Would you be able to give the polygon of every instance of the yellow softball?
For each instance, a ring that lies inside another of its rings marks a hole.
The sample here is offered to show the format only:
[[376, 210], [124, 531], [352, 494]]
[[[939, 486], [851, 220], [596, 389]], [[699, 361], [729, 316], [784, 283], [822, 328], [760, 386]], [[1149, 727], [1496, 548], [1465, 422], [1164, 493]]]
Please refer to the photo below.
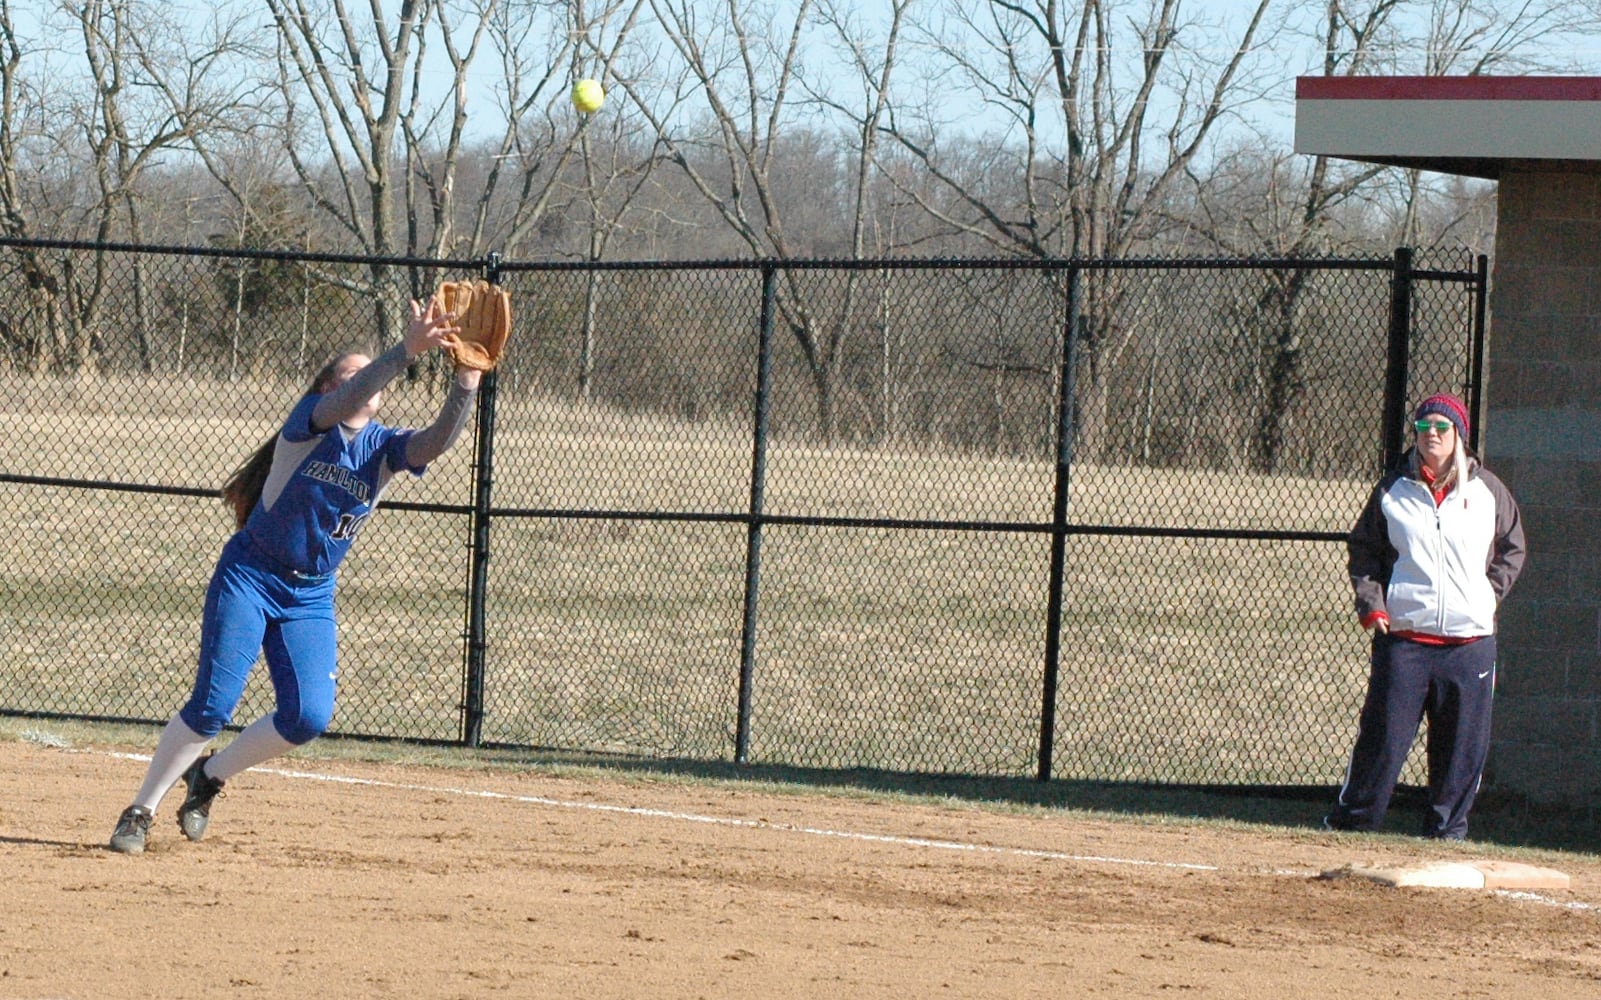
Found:
[[583, 113], [590, 113], [600, 108], [604, 101], [605, 93], [599, 81], [587, 78], [578, 80], [573, 86], [571, 94], [572, 103], [577, 110]]

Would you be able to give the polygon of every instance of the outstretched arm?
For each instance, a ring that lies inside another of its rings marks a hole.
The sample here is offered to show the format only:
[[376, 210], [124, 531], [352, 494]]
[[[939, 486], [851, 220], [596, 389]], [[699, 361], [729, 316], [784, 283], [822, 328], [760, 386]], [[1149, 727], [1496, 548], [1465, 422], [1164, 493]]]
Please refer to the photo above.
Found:
[[472, 410], [482, 373], [474, 369], [458, 368], [455, 379], [434, 423], [411, 434], [406, 446], [406, 462], [411, 468], [419, 469], [441, 456], [456, 443]]
[[443, 340], [457, 331], [453, 314], [446, 312], [436, 296], [425, 307], [414, 299], [410, 304], [411, 315], [402, 342], [389, 349], [358, 371], [346, 382], [322, 396], [312, 414], [313, 429], [324, 431], [358, 413], [369, 400], [380, 392], [403, 371], [410, 360], [421, 353], [440, 346]]

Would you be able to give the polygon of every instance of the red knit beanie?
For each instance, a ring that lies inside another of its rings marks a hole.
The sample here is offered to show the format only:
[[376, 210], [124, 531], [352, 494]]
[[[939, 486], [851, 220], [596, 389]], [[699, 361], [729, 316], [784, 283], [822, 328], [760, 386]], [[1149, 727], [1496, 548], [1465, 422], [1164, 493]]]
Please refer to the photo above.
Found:
[[1466, 444], [1469, 436], [1469, 419], [1465, 404], [1457, 397], [1451, 394], [1442, 393], [1432, 395], [1421, 402], [1415, 410], [1413, 420], [1419, 420], [1430, 414], [1438, 414], [1446, 417], [1453, 424], [1460, 439]]

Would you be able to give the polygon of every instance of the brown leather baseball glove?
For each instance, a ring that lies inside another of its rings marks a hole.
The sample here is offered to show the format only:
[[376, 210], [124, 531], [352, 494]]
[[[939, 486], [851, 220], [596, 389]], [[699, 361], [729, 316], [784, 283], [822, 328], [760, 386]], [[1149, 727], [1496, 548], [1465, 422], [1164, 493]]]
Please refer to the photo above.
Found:
[[448, 337], [443, 344], [457, 366], [488, 372], [496, 368], [511, 330], [511, 314], [509, 296], [500, 286], [479, 279], [441, 282], [438, 293], [441, 303], [447, 312], [454, 313], [459, 332]]

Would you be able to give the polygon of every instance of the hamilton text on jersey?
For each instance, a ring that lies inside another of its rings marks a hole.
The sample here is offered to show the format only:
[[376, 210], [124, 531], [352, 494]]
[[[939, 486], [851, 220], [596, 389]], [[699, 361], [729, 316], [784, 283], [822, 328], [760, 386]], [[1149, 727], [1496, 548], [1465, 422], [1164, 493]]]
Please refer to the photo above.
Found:
[[325, 462], [308, 462], [301, 473], [316, 480], [331, 484], [345, 490], [362, 503], [369, 502], [369, 485], [357, 477], [353, 472]]

